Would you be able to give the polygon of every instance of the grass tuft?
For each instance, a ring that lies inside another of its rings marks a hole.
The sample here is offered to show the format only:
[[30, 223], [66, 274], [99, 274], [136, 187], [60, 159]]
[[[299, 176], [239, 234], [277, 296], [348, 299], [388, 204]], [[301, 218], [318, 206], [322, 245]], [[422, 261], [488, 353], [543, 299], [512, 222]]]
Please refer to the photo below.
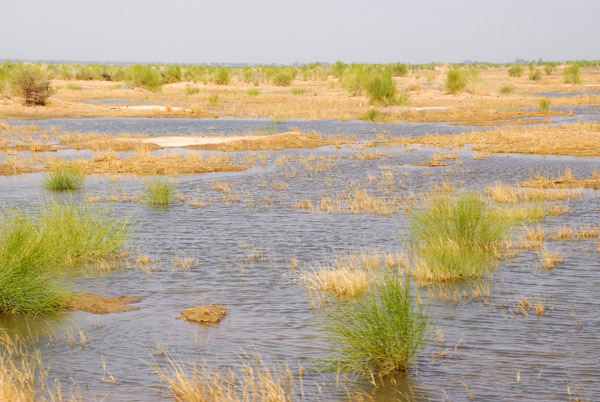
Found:
[[175, 183], [163, 178], [157, 177], [145, 181], [146, 191], [144, 195], [144, 199], [146, 203], [154, 205], [167, 205], [173, 202], [177, 187]]
[[581, 82], [580, 74], [579, 70], [579, 66], [578, 64], [574, 64], [564, 69], [564, 83], [580, 84]]
[[408, 276], [403, 283], [397, 275], [386, 275], [383, 280], [377, 283], [373, 290], [355, 302], [341, 303], [326, 312], [326, 324], [324, 328], [328, 339], [332, 344], [332, 351], [323, 361], [326, 368], [341, 371], [352, 370], [369, 376], [376, 375], [385, 375], [408, 370], [424, 346], [426, 341], [427, 318], [421, 307], [414, 305], [410, 292], [410, 283]]
[[544, 98], [539, 101], [539, 110], [542, 111], [547, 111], [549, 108], [551, 103], [550, 99]]
[[47, 173], [43, 185], [47, 190], [56, 191], [64, 191], [77, 190], [82, 187], [84, 179], [84, 174], [80, 168], [74, 165], [66, 164], [59, 164]]
[[500, 244], [505, 240], [513, 221], [500, 211], [491, 208], [475, 193], [464, 193], [455, 198], [444, 194], [435, 194], [425, 207], [412, 213], [410, 217], [410, 228], [413, 237], [415, 257], [412, 275], [421, 280], [447, 281], [481, 277], [488, 273], [498, 253]]

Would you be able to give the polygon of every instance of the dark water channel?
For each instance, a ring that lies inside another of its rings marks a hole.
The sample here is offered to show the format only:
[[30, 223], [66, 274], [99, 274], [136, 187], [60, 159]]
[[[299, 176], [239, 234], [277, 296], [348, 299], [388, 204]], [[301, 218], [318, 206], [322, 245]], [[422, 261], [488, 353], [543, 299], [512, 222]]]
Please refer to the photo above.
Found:
[[[311, 212], [294, 208], [298, 201], [309, 200], [317, 207], [322, 196], [345, 193], [352, 182], [362, 184], [378, 197], [386, 196], [368, 176], [379, 177], [388, 172], [394, 176], [393, 194], [425, 193], [434, 183], [449, 182], [465, 189], [483, 190], [485, 186], [500, 182], [511, 184], [530, 179], [533, 171], [556, 175], [568, 166], [577, 177], [590, 177], [600, 166], [598, 159], [588, 159], [497, 155], [483, 160], [473, 160], [470, 150], [461, 151], [462, 164], [451, 161], [448, 167], [416, 167], [411, 164], [429, 161], [434, 150], [419, 147], [413, 150], [398, 148], [376, 148], [363, 152], [386, 154], [376, 159], [355, 159], [356, 150], [328, 148], [267, 153], [270, 160], [245, 172], [183, 176], [177, 179], [179, 192], [189, 197], [214, 199], [203, 208], [190, 207], [189, 201], [161, 209], [137, 203], [103, 201], [105, 196], [123, 193], [138, 194], [143, 191], [143, 180], [130, 178], [111, 180], [93, 176], [86, 181], [84, 192], [73, 197], [96, 196], [116, 213], [129, 216], [135, 230], [131, 246], [133, 253], [146, 253], [155, 261], [158, 270], [149, 275], [134, 269], [77, 279], [73, 285], [76, 290], [108, 296], [144, 296], [137, 311], [101, 316], [76, 311], [45, 319], [4, 319], [1, 325], [39, 334], [42, 358], [52, 378], [59, 378], [67, 387], [72, 377], [83, 390], [84, 400], [152, 402], [170, 399], [150, 364], [166, 365], [169, 357], [186, 363], [206, 361], [210, 366], [218, 359], [255, 351], [267, 360], [287, 362], [293, 369], [301, 365], [308, 369], [304, 376], [304, 400], [348, 400], [348, 395], [364, 392], [378, 401], [404, 400], [406, 395], [417, 400], [487, 400], [545, 401], [570, 399], [567, 388], [593, 400], [600, 399], [600, 274], [599, 241], [546, 242], [549, 249], [562, 255], [566, 261], [550, 272], [539, 268], [536, 252], [523, 253], [502, 263], [491, 279], [488, 301], [464, 301], [457, 304], [427, 297], [427, 288], [420, 291], [427, 305], [432, 328], [444, 332], [444, 344], [431, 340], [411, 373], [395, 378], [395, 385], [373, 388], [368, 381], [357, 378], [336, 387], [333, 376], [313, 371], [314, 359], [324, 356], [327, 348], [319, 329], [320, 317], [290, 264], [292, 257], [298, 259], [298, 272], [333, 260], [338, 254], [375, 249], [394, 251], [406, 249], [406, 217], [401, 213], [385, 216], [367, 214]], [[100, 119], [75, 121], [53, 120], [26, 123], [81, 132], [143, 132], [148, 134], [241, 133], [270, 125], [269, 121], [199, 120]], [[431, 131], [460, 132], [465, 128], [436, 125], [377, 125], [357, 123], [294, 121], [276, 125], [279, 132], [295, 126], [328, 134], [356, 134], [367, 137], [385, 131], [395, 135], [419, 135]], [[600, 193], [588, 189], [581, 200], [557, 203], [570, 206], [571, 213], [541, 221], [540, 226], [546, 229], [600, 225]], [[48, 195], [41, 187], [42, 174], [0, 178], [0, 204], [32, 205]], [[218, 326], [207, 328], [175, 319], [181, 311], [199, 303], [217, 303], [227, 306], [229, 314]], [[514, 314], [514, 308], [520, 297], [540, 298], [548, 308], [544, 316]], [[85, 348], [71, 348], [64, 340], [68, 329], [80, 328], [90, 340]], [[215, 181], [227, 181], [241, 202], [222, 201], [223, 193], [212, 189]], [[197, 263], [189, 272], [173, 272], [172, 263], [178, 256], [196, 259]], [[277, 154], [296, 158], [297, 162], [277, 165]], [[287, 184], [287, 190], [275, 190], [273, 182]], [[316, 156], [313, 163], [301, 164], [311, 154]], [[109, 372], [117, 382], [104, 382]], [[448, 350], [446, 357], [434, 357], [444, 349]], [[160, 355], [158, 345], [167, 353]]]

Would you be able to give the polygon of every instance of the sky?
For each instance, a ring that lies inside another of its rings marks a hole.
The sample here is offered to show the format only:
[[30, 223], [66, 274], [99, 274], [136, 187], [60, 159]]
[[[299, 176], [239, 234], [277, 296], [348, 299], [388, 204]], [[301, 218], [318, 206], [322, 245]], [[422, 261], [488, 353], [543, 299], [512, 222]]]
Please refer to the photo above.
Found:
[[411, 63], [481, 61], [505, 63], [516, 59], [556, 61], [600, 59], [600, 0], [322, 0], [19, 0], [0, 0], [0, 59], [57, 61], [64, 60], [88, 62], [235, 63], [283, 64], [338, 61], [383, 63], [396, 62]]

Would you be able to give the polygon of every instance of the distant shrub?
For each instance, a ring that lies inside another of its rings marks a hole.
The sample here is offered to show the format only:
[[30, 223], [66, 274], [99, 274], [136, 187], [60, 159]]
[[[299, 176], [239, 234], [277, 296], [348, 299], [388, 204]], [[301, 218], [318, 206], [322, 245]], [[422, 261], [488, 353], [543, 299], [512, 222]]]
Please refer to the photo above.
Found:
[[250, 96], [256, 96], [260, 94], [260, 90], [256, 88], [248, 88], [250, 89], [246, 90], [246, 94]]
[[296, 76], [298, 72], [294, 69], [279, 69], [275, 71], [271, 77], [271, 81], [273, 85], [280, 86], [289, 86]]
[[346, 91], [352, 96], [358, 96], [362, 94], [363, 90], [363, 86], [366, 76], [362, 68], [353, 68], [345, 72], [340, 82], [342, 88]]
[[542, 111], [547, 111], [549, 108], [551, 103], [550, 99], [544, 98], [539, 101], [539, 110]]
[[536, 69], [537, 70], [532, 71], [529, 76], [529, 80], [536, 81], [537, 81], [541, 80], [542, 76], [542, 75], [541, 71]]
[[520, 77], [523, 73], [524, 70], [522, 66], [520, 65], [512, 65], [508, 70], [508, 75], [511, 77]]
[[291, 92], [294, 95], [304, 95], [306, 93], [306, 89], [304, 88], [293, 88]]
[[15, 92], [25, 100], [25, 105], [38, 105], [42, 106], [46, 105], [48, 99], [54, 92], [44, 74], [37, 67], [23, 66], [14, 71], [11, 78], [13, 92]]
[[397, 95], [394, 103], [399, 106], [407, 106], [410, 100], [410, 94], [406, 92], [402, 92], [398, 96]]
[[550, 64], [546, 64], [544, 67], [544, 70], [547, 76], [548, 76], [553, 72], [555, 68], [554, 66]]
[[153, 92], [160, 92], [162, 88], [162, 82], [160, 74], [152, 66], [144, 65], [136, 65], [138, 64], [128, 67], [126, 74], [126, 79], [129, 85], [146, 89]]
[[390, 73], [382, 72], [380, 73], [373, 73], [364, 81], [364, 87], [367, 97], [372, 104], [384, 105], [390, 105], [395, 103], [395, 97], [396, 91], [395, 84]]
[[233, 74], [230, 68], [228, 67], [224, 67], [220, 66], [214, 71], [213, 76], [213, 81], [218, 85], [225, 85], [229, 84], [232, 78]]
[[514, 88], [510, 86], [503, 86], [500, 88], [500, 92], [503, 94], [508, 94], [513, 92], [514, 90]]
[[200, 91], [200, 89], [196, 87], [186, 87], [186, 93], [187, 95], [191, 95], [198, 94]]
[[462, 92], [467, 86], [467, 82], [466, 75], [464, 71], [460, 70], [453, 69], [453, 70], [448, 71], [447, 76], [445, 83], [445, 88], [448, 93], [455, 94]]
[[178, 65], [167, 65], [164, 69], [161, 74], [164, 82], [167, 83], [173, 83], [180, 82], [182, 79], [182, 74], [181, 67]]
[[385, 67], [387, 71], [391, 73], [392, 76], [399, 77], [403, 77], [407, 75], [409, 70], [407, 64], [401, 63], [396, 63], [392, 64], [389, 64]]
[[564, 69], [564, 82], [567, 83], [577, 84], [581, 83], [579, 68], [579, 64], [574, 64]]
[[347, 67], [348, 66], [344, 63], [340, 61], [337, 61], [332, 67], [332, 72], [335, 77], [340, 78], [342, 77]]

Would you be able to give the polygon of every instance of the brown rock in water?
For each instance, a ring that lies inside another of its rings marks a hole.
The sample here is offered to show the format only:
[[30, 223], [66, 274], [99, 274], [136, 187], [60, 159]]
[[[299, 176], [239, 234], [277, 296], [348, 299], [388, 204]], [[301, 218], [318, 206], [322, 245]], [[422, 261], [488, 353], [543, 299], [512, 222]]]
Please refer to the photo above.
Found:
[[218, 305], [213, 305], [207, 306], [200, 306], [183, 310], [180, 317], [177, 317], [177, 319], [183, 319], [188, 322], [202, 324], [215, 324], [221, 321], [221, 319], [228, 313], [225, 309]]
[[92, 294], [78, 294], [68, 304], [67, 309], [82, 311], [95, 314], [106, 314], [123, 312], [128, 311], [135, 310], [138, 308], [128, 305], [142, 300], [142, 297], [104, 297]]

